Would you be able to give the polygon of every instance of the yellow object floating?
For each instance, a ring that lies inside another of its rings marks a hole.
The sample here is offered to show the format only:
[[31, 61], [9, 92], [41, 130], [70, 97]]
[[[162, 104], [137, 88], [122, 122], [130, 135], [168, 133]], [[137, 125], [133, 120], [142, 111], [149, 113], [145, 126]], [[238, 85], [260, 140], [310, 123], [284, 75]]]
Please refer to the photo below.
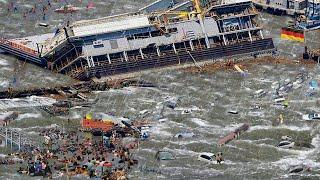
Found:
[[243, 73], [245, 72], [237, 65], [234, 65], [234, 67], [238, 72]]

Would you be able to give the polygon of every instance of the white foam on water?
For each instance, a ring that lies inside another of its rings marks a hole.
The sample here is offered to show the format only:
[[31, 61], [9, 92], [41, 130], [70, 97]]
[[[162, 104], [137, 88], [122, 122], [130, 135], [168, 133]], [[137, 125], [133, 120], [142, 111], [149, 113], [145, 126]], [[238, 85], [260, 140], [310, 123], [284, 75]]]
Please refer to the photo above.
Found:
[[7, 71], [13, 72], [12, 71], [15, 69], [5, 66], [7, 67], [1, 67], [0, 69], [2, 72]]
[[61, 127], [59, 125], [55, 124], [50, 124], [52, 125], [44, 126], [36, 126], [24, 128], [11, 128], [17, 131], [27, 130], [38, 129], [45, 129], [56, 128]]
[[208, 127], [212, 125], [208, 124], [210, 123], [206, 121], [199, 118], [191, 118], [190, 121], [198, 125], [204, 127]]
[[55, 103], [56, 101], [57, 100], [50, 98], [46, 97], [42, 97], [33, 96], [26, 98], [3, 99], [1, 99], [0, 102], [0, 109], [16, 108], [27, 107], [45, 106], [49, 106]]
[[183, 138], [183, 140], [171, 141], [169, 141], [170, 143], [179, 145], [183, 145], [196, 144], [201, 143], [202, 145], [205, 144], [211, 145], [212, 143], [212, 141], [210, 142], [206, 140], [187, 140], [191, 138]]
[[279, 167], [280, 169], [285, 170], [286, 170], [293, 166], [304, 165], [305, 165], [312, 168], [320, 168], [320, 162], [316, 162], [316, 161], [310, 159], [306, 159], [305, 157], [300, 158], [299, 156], [295, 156], [293, 157], [289, 157], [283, 158], [277, 161], [272, 163], [274, 165]]
[[230, 124], [224, 127], [217, 128], [216, 131], [223, 132], [232, 132], [236, 129], [243, 125], [243, 123], [238, 123], [240, 124]]
[[68, 119], [80, 119], [82, 116], [79, 114], [75, 112], [73, 112], [72, 111], [71, 116], [67, 116]]
[[0, 59], [0, 66], [9, 66], [10, 65], [8, 61], [4, 59]]
[[255, 126], [251, 126], [248, 131], [249, 132], [251, 132], [257, 130], [263, 130], [280, 129], [288, 129], [294, 131], [308, 131], [312, 129], [310, 126], [307, 126], [305, 125], [301, 127], [297, 126], [289, 125], [271, 126], [261, 125], [257, 125]]
[[26, 113], [24, 114], [19, 114], [17, 120], [27, 119], [32, 118], [38, 118], [42, 117], [42, 115], [38, 113]]
[[151, 136], [164, 137], [174, 137], [172, 136], [174, 135], [169, 132], [164, 130], [162, 130], [166, 128], [166, 125], [168, 129], [169, 127], [164, 123], [161, 124], [157, 124], [156, 126], [152, 127], [151, 134]]
[[140, 88], [134, 87], [124, 87], [126, 88], [116, 89], [111, 89], [106, 93], [113, 93], [120, 94], [124, 94], [128, 95], [136, 93], [139, 89]]
[[0, 82], [0, 88], [5, 88], [9, 87], [9, 81], [5, 80], [1, 81]]
[[174, 152], [175, 155], [188, 155], [195, 156], [199, 154], [200, 153], [191, 150], [185, 149], [170, 149], [170, 151]]
[[140, 101], [148, 103], [153, 103], [158, 102], [152, 99], [140, 98], [137, 100]]
[[265, 113], [261, 111], [249, 111], [247, 115], [249, 116], [258, 117], [263, 117], [261, 118], [265, 117]]

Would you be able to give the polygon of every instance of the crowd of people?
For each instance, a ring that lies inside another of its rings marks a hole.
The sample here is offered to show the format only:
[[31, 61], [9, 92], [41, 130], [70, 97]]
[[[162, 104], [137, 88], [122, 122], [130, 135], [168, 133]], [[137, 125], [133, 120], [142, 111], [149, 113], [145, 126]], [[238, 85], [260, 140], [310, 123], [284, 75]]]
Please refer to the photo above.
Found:
[[[91, 178], [95, 177], [103, 179], [127, 179], [127, 174], [138, 162], [129, 151], [133, 147], [129, 147], [122, 141], [123, 135], [119, 135], [115, 130], [103, 134], [98, 136], [93, 136], [91, 132], [70, 131], [66, 133], [56, 128], [48, 128], [39, 133], [40, 136], [44, 137], [43, 145], [32, 149], [32, 151], [28, 151], [20, 152], [18, 156], [24, 160], [17, 171], [19, 173], [31, 176], [56, 177], [65, 176], [72, 177], [70, 176], [79, 175], [86, 176]], [[128, 133], [124, 136], [132, 136], [132, 134]], [[131, 132], [126, 130], [125, 132]]]

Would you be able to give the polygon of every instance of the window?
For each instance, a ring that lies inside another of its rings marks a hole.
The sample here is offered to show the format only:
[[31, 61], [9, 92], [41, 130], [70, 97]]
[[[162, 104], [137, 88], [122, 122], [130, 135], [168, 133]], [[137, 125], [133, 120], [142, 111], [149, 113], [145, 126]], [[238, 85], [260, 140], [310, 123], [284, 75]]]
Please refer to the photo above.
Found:
[[130, 36], [126, 38], [128, 39], [126, 40], [134, 40], [134, 36]]
[[172, 33], [176, 33], [178, 31], [177, 28], [171, 28], [167, 30], [169, 31], [167, 32]]
[[159, 30], [157, 31], [152, 31], [151, 34], [152, 37], [156, 37], [161, 36], [161, 32]]
[[110, 43], [111, 49], [118, 49], [118, 45], [117, 40], [110, 40]]
[[101, 48], [105, 46], [102, 44], [96, 44], [98, 45], [93, 45], [94, 48]]

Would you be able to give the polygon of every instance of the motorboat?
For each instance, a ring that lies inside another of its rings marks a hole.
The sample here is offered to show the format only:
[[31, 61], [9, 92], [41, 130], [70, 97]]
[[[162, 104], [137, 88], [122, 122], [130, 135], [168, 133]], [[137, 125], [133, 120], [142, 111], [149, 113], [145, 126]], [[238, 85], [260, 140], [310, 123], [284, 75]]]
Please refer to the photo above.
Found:
[[178, 133], [173, 137], [180, 138], [190, 138], [195, 136], [196, 135], [192, 132], [185, 131], [183, 132]]
[[[201, 161], [206, 162], [212, 164], [219, 164], [216, 160], [216, 155], [214, 153], [210, 153], [202, 152], [204, 153], [200, 153], [198, 156], [198, 160]], [[221, 164], [223, 162], [222, 160]]]
[[256, 98], [260, 98], [266, 95], [268, 93], [266, 92], [262, 89], [255, 91], [254, 96]]
[[278, 147], [286, 149], [290, 149], [294, 147], [295, 143], [290, 141], [282, 141], [276, 146]]
[[231, 114], [238, 114], [238, 111], [234, 110], [229, 110], [228, 113]]
[[43, 27], [48, 27], [50, 25], [46, 23], [38, 23], [38, 26]]
[[316, 113], [310, 113], [312, 114], [308, 114], [302, 115], [302, 119], [307, 121], [311, 121], [320, 120], [320, 115]]

